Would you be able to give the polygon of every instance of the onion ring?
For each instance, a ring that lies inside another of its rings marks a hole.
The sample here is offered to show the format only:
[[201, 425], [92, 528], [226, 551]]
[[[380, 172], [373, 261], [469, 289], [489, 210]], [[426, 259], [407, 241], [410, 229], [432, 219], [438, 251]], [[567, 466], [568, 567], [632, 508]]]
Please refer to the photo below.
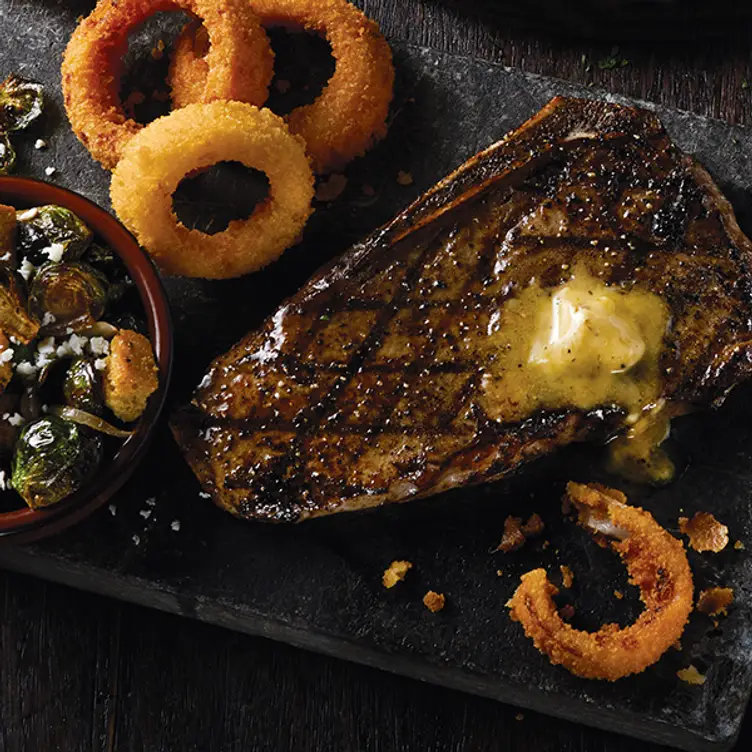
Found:
[[641, 599], [646, 607], [635, 623], [623, 629], [614, 624], [606, 624], [594, 633], [578, 630], [563, 621], [552, 598], [558, 591], [548, 579], [544, 569], [536, 569], [525, 574], [509, 603], [511, 617], [520, 623], [537, 648], [548, 656], [553, 664], [561, 664], [576, 676], [614, 681], [628, 675], [638, 673], [654, 663], [680, 638], [693, 606], [693, 580], [683, 544], [661, 527], [647, 511], [627, 505], [623, 493], [599, 486], [568, 483], [567, 498], [579, 509], [579, 523], [597, 533], [619, 538], [612, 546], [620, 555], [627, 567], [631, 582], [640, 588]]
[[68, 43], [62, 62], [62, 85], [66, 110], [74, 132], [93, 157], [110, 170], [117, 164], [125, 145], [143, 126], [126, 116], [119, 98], [122, 58], [127, 49], [129, 33], [153, 13], [169, 10], [184, 10], [203, 19], [212, 44], [205, 60], [206, 71], [201, 86], [194, 89], [193, 94], [200, 102], [237, 98], [241, 92], [245, 100], [261, 105], [268, 97], [268, 87], [273, 75], [273, 55], [267, 37], [246, 0], [224, 0], [219, 4], [210, 0], [100, 0], [92, 13], [79, 24]]
[[[151, 123], [132, 139], [113, 173], [111, 199], [116, 213], [165, 272], [187, 276], [219, 279], [239, 276], [259, 269], [279, 257], [285, 249], [297, 241], [310, 214], [314, 180], [301, 138], [290, 134], [282, 119], [267, 110], [238, 102], [215, 102], [187, 106]], [[185, 175], [223, 161], [237, 161], [266, 173], [270, 183], [270, 195], [248, 219], [232, 221], [225, 231], [212, 235], [189, 229], [179, 222], [172, 208], [172, 195]]]
[[[292, 133], [303, 136], [316, 173], [321, 174], [340, 169], [352, 159], [363, 154], [387, 133], [386, 119], [393, 92], [394, 74], [391, 51], [377, 24], [346, 0], [247, 0], [264, 26], [281, 26], [322, 34], [329, 43], [336, 63], [335, 72], [317, 99], [311, 104], [296, 108], [285, 118]], [[200, 24], [192, 23], [187, 26], [176, 43], [169, 76], [174, 105], [179, 106], [195, 102], [200, 88], [195, 83], [202, 80], [208, 70], [208, 57], [200, 57], [206, 47]], [[250, 92], [241, 98], [250, 102]]]

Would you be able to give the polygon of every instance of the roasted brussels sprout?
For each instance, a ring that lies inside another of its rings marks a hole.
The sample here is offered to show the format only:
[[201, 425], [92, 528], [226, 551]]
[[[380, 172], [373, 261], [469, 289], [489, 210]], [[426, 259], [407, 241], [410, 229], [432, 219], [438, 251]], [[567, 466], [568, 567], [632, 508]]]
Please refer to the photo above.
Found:
[[47, 416], [26, 425], [19, 436], [12, 461], [12, 483], [14, 488], [31, 508], [41, 508], [56, 503], [77, 490], [93, 475], [102, 460], [102, 441], [99, 435], [74, 423], [52, 416]]
[[66, 208], [54, 205], [48, 205], [17, 212], [18, 226], [17, 244], [20, 254], [32, 264], [37, 266], [52, 260], [63, 261], [74, 261], [80, 258], [92, 241], [93, 232], [76, 214]]
[[11, 75], [0, 84], [0, 129], [6, 132], [11, 132], [25, 129], [42, 114], [44, 103], [43, 87], [39, 84]]
[[89, 247], [81, 259], [102, 273], [107, 279], [109, 283], [108, 298], [111, 303], [120, 301], [128, 291], [134, 287], [134, 283], [121, 259], [110, 249], [95, 243]]
[[62, 334], [70, 331], [79, 332], [92, 326], [103, 314], [107, 300], [108, 283], [105, 277], [91, 266], [82, 262], [59, 263], [51, 262], [39, 268], [31, 284], [29, 296], [29, 311], [44, 323], [44, 334]]
[[104, 411], [104, 401], [102, 381], [100, 376], [100, 372], [96, 369], [92, 360], [88, 358], [78, 358], [72, 361], [66, 373], [63, 383], [63, 392], [65, 404], [98, 416], [102, 415]]
[[13, 171], [16, 161], [16, 153], [14, 148], [8, 137], [5, 133], [0, 133], [0, 175], [8, 174]]
[[10, 268], [0, 264], [0, 330], [8, 337], [14, 337], [24, 343], [30, 342], [37, 334], [39, 330], [39, 323], [27, 311], [25, 296], [23, 292], [22, 282]]

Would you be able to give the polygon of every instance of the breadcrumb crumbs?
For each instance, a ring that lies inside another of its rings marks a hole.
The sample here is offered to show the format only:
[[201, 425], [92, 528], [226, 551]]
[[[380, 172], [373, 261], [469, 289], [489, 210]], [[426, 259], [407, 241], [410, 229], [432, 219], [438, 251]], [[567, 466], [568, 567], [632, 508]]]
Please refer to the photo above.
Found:
[[562, 586], [566, 589], [571, 588], [574, 581], [574, 575], [571, 569], [566, 565], [560, 565], [560, 569], [562, 576]]
[[710, 512], [698, 512], [690, 519], [683, 517], [678, 518], [680, 533], [688, 536], [690, 547], [699, 552], [719, 552], [725, 548], [729, 541], [728, 527], [717, 520]]
[[678, 678], [682, 681], [692, 685], [700, 685], [704, 684], [706, 680], [706, 676], [700, 673], [694, 665], [690, 664], [687, 668], [677, 671]]
[[733, 603], [734, 597], [734, 592], [732, 588], [727, 588], [715, 587], [701, 591], [696, 607], [696, 610], [709, 616], [727, 615], [728, 608]]
[[413, 184], [413, 178], [412, 173], [400, 170], [397, 174], [397, 183], [403, 186], [408, 186]]
[[435, 613], [442, 610], [444, 608], [446, 600], [443, 594], [432, 591], [428, 591], [423, 598], [423, 603], [431, 612]]
[[382, 582], [385, 588], [389, 589], [395, 586], [396, 584], [404, 579], [407, 573], [413, 566], [411, 562], [402, 560], [394, 560], [384, 572], [382, 578]]
[[544, 531], [544, 523], [540, 516], [536, 512], [529, 517], [527, 521], [523, 524], [521, 518], [509, 516], [505, 519], [504, 526], [504, 530], [501, 541], [496, 551], [501, 551], [505, 553], [519, 549], [523, 546], [527, 538], [539, 536]]

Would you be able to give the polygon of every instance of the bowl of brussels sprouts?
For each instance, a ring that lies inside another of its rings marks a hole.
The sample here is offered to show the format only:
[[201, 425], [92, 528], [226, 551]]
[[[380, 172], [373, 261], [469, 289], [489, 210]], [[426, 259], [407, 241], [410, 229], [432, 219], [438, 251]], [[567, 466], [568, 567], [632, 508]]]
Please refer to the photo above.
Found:
[[172, 360], [172, 327], [167, 299], [155, 266], [126, 229], [112, 215], [80, 195], [54, 185], [28, 178], [0, 176], [0, 541], [24, 542], [55, 534], [94, 512], [123, 485], [144, 456], [164, 404]]

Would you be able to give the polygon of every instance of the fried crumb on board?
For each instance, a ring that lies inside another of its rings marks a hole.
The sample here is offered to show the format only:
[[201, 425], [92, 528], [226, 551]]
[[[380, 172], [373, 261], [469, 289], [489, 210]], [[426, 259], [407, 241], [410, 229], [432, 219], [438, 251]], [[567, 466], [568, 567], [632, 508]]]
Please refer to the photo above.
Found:
[[317, 201], [326, 202], [333, 201], [339, 197], [345, 189], [349, 179], [343, 174], [333, 173], [319, 183], [316, 189], [315, 197]]
[[566, 621], [570, 621], [573, 617], [575, 612], [573, 605], [569, 604], [565, 604], [560, 610], [560, 614], [562, 618]]
[[566, 589], [571, 588], [574, 581], [574, 574], [571, 569], [571, 568], [566, 565], [560, 565], [560, 569], [562, 576], [562, 586]]
[[521, 548], [529, 537], [535, 537], [541, 534], [544, 528], [544, 524], [540, 516], [536, 513], [529, 517], [527, 521], [523, 524], [522, 519], [511, 515], [506, 518], [504, 524], [504, 530], [501, 541], [496, 550], [506, 553]]
[[710, 512], [698, 512], [690, 519], [681, 516], [678, 521], [680, 532], [689, 538], [689, 546], [699, 552], [719, 552], [725, 548], [729, 541], [728, 527], [717, 520]]
[[624, 596], [622, 592], [618, 590], [614, 590], [613, 593], [617, 600], [621, 600], [625, 597]]
[[734, 549], [737, 550], [745, 550], [745, 546], [744, 545], [741, 541], [737, 540], [734, 544]]
[[681, 669], [676, 672], [679, 679], [687, 684], [696, 685], [700, 685], [704, 684], [706, 680], [706, 676], [700, 673], [694, 665], [690, 664], [687, 668]]
[[385, 588], [389, 589], [395, 586], [396, 584], [404, 579], [407, 573], [413, 566], [411, 562], [403, 560], [394, 560], [384, 572], [382, 578], [382, 582]]
[[440, 611], [444, 608], [446, 601], [444, 594], [438, 593], [434, 591], [428, 591], [423, 598], [423, 602], [427, 609], [434, 613]]
[[413, 184], [413, 177], [411, 173], [406, 171], [401, 170], [398, 171], [396, 179], [397, 183], [403, 186], [408, 186]]
[[714, 587], [701, 591], [696, 606], [696, 610], [711, 617], [722, 615], [727, 615], [729, 606], [733, 603], [734, 597], [734, 592], [732, 588]]

